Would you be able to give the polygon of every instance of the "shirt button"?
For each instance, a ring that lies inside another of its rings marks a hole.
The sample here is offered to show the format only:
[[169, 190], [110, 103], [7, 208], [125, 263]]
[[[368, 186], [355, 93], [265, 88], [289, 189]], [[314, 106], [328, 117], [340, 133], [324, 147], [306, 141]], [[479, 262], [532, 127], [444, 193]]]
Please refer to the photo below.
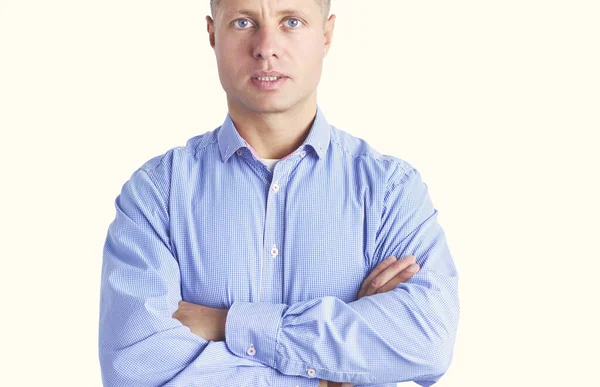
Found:
[[306, 151], [302, 151], [300, 154], [300, 158], [301, 156], [302, 158], [306, 156]]
[[242, 156], [243, 152], [240, 150], [239, 150], [236, 152], [238, 156]]
[[247, 354], [251, 356], [254, 356], [256, 352], [256, 351], [253, 346], [252, 344], [248, 350], [247, 349]]
[[273, 246], [271, 250], [271, 254], [274, 258], [275, 257], [278, 255], [278, 249], [275, 247], [277, 246]]
[[315, 375], [315, 370], [311, 368], [312, 369], [308, 369], [308, 372], [307, 370], [309, 376], [311, 376], [311, 377]]
[[274, 192], [278, 192], [280, 188], [278, 184], [279, 183], [274, 183], [272, 187], [272, 189]]

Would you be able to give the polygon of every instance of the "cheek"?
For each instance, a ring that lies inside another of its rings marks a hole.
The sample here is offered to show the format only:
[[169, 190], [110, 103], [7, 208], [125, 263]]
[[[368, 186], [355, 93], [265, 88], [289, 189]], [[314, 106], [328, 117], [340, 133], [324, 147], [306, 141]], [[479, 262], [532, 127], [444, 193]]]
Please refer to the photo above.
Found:
[[322, 60], [324, 49], [323, 42], [323, 38], [316, 35], [312, 35], [295, 38], [293, 42], [290, 42], [291, 45], [295, 54], [295, 60], [303, 62], [308, 60], [311, 64], [313, 63], [322, 62]]
[[305, 42], [300, 43], [297, 47], [295, 60], [297, 63], [301, 63], [300, 70], [308, 77], [315, 78], [319, 77], [323, 61], [323, 46], [317, 42]]
[[243, 54], [240, 47], [232, 45], [220, 45], [217, 50], [217, 61], [219, 72], [223, 81], [229, 84], [233, 82], [233, 80], [243, 74], [242, 67], [243, 61], [240, 60]]
[[218, 40], [217, 47], [217, 52], [222, 56], [227, 56], [231, 57], [236, 56], [241, 54], [242, 50], [243, 42], [239, 40], [229, 39], [225, 36]]

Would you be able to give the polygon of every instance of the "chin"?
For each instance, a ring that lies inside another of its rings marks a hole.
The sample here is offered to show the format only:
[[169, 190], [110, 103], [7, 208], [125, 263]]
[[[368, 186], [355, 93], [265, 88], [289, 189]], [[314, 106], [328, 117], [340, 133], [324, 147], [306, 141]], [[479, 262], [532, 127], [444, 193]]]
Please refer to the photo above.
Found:
[[282, 98], [273, 97], [260, 100], [249, 101], [244, 104], [248, 109], [254, 111], [258, 113], [279, 113], [287, 111], [296, 104]]
[[[276, 93], [257, 93], [250, 90], [239, 89], [230, 94], [228, 93], [228, 100], [243, 111], [252, 112], [260, 114], [270, 114], [287, 112], [308, 99], [300, 95], [289, 90], [281, 90]], [[230, 96], [235, 96], [232, 99]]]

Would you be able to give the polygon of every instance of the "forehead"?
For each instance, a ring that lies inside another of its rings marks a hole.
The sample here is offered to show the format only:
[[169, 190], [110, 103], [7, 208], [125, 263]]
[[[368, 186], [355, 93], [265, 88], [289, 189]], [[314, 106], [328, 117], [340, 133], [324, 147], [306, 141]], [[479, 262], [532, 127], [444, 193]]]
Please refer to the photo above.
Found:
[[283, 14], [295, 14], [306, 17], [320, 15], [320, 6], [316, 0], [219, 0], [219, 10], [226, 18], [240, 14], [271, 16], [280, 16]]

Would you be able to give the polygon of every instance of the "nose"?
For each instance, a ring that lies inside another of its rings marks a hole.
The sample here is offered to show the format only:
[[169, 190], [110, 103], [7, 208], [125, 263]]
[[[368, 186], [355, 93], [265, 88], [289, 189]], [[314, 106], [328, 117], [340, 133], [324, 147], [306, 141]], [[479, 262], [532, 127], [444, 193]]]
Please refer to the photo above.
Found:
[[281, 50], [280, 46], [278, 42], [278, 34], [277, 27], [272, 27], [267, 25], [263, 25], [260, 30], [256, 34], [256, 40], [253, 52], [254, 59], [259, 59], [268, 60], [274, 57], [279, 58], [281, 54]]

